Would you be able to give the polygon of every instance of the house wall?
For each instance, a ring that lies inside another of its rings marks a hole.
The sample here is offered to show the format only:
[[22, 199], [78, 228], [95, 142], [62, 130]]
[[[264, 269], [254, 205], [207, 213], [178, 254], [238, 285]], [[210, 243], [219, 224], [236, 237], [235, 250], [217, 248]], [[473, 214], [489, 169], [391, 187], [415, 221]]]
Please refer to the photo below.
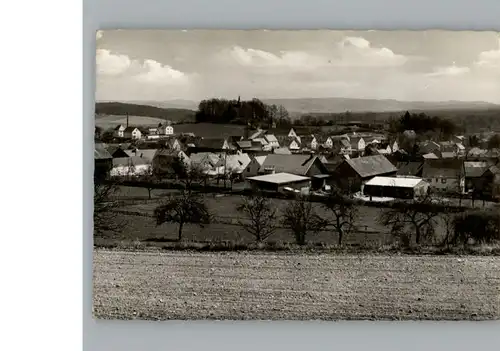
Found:
[[342, 162], [335, 170], [332, 174], [332, 178], [328, 182], [329, 184], [334, 185], [339, 187], [345, 191], [350, 192], [355, 192], [361, 190], [362, 179], [346, 162]]
[[258, 175], [258, 172], [261, 166], [260, 165], [254, 158], [252, 158], [249, 164], [242, 174], [243, 178], [250, 177]]
[[139, 130], [136, 130], [132, 131], [132, 138], [135, 139], [140, 139], [142, 135], [142, 134]]
[[358, 143], [358, 150], [360, 150], [361, 151], [365, 149], [366, 145], [365, 141], [363, 141], [365, 140], [361, 138]]
[[387, 197], [403, 199], [414, 199], [414, 188], [390, 186], [366, 185], [363, 188], [363, 193], [368, 196], [381, 197]]
[[456, 192], [460, 189], [465, 190], [465, 179], [462, 178], [460, 181], [455, 177], [451, 178], [439, 178], [425, 179], [429, 184], [430, 188], [434, 191], [443, 192]]
[[165, 129], [165, 134], [168, 135], [172, 135], [174, 134], [174, 130], [172, 126], [167, 126]]

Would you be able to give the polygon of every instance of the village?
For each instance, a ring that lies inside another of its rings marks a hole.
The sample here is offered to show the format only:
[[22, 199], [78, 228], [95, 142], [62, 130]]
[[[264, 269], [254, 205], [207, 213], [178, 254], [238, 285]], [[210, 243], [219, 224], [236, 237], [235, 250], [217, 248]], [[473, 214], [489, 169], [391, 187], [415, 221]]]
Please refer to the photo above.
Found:
[[500, 194], [500, 149], [491, 147], [493, 139], [499, 137], [492, 134], [487, 138], [474, 136], [477, 146], [470, 146], [471, 135], [454, 135], [447, 140], [417, 140], [415, 131], [407, 130], [397, 137], [378, 131], [355, 131], [360, 128], [355, 123], [348, 123], [348, 132], [334, 135], [322, 134], [309, 134], [307, 127], [293, 126], [286, 130], [273, 125], [267, 129], [243, 129], [241, 135], [230, 135], [218, 137], [201, 137], [189, 132], [176, 133], [175, 124], [167, 122], [154, 127], [119, 125], [113, 130], [113, 143], [103, 143], [97, 140], [95, 146], [95, 160], [96, 174], [102, 173], [111, 178], [131, 180], [154, 174], [171, 174], [171, 164], [174, 159], [181, 159], [187, 167], [196, 167], [212, 182], [233, 189], [245, 189], [276, 193], [294, 192], [304, 194], [314, 193], [320, 195], [328, 192], [333, 186], [360, 199], [379, 201], [390, 199], [412, 199], [430, 194], [443, 198], [472, 198], [496, 202]]

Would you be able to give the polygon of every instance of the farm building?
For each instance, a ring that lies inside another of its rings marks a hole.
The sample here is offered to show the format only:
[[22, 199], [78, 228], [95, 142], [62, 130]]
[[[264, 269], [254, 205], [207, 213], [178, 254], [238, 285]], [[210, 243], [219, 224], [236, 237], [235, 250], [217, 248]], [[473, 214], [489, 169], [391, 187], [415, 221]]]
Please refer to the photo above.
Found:
[[333, 173], [333, 178], [339, 187], [347, 191], [356, 192], [361, 190], [362, 185], [375, 176], [395, 176], [397, 172], [397, 168], [385, 157], [382, 155], [370, 156], [347, 159], [343, 161], [340, 165], [336, 167]]
[[430, 185], [431, 189], [440, 192], [456, 193], [458, 192], [463, 193], [465, 190], [465, 173], [463, 160], [457, 159], [440, 159], [434, 160], [428, 159], [430, 160], [425, 160], [423, 169], [422, 176]]
[[269, 154], [265, 160], [259, 171], [260, 174], [273, 173], [287, 173], [310, 177], [312, 178], [312, 187], [316, 189], [322, 188], [330, 177], [327, 169], [324, 164], [320, 161], [318, 157], [313, 154], [297, 154], [289, 155]]
[[282, 172], [280, 173], [276, 173], [257, 176], [247, 178], [247, 181], [252, 189], [255, 191], [286, 192], [285, 188], [289, 188], [299, 190], [310, 187], [311, 183], [309, 177], [301, 176], [288, 173]]
[[386, 197], [402, 199], [413, 199], [417, 197], [425, 196], [428, 192], [429, 188], [429, 184], [420, 178], [382, 177], [375, 177], [364, 184], [363, 189], [364, 194], [371, 197]]

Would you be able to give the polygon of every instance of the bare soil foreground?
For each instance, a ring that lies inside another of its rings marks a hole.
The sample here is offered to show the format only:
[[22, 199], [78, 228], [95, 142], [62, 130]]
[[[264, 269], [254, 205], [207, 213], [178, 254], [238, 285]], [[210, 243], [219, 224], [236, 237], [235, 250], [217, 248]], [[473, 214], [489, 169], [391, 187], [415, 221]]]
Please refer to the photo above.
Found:
[[96, 249], [94, 253], [94, 316], [98, 318], [119, 319], [263, 319], [267, 320], [290, 319], [302, 320], [371, 319], [418, 319], [449, 320], [472, 319], [477, 320], [496, 319], [500, 318], [500, 259], [496, 257], [467, 256], [349, 255], [267, 253], [258, 252], [206, 253], [165, 251], [149, 252], [143, 251], [133, 252]]

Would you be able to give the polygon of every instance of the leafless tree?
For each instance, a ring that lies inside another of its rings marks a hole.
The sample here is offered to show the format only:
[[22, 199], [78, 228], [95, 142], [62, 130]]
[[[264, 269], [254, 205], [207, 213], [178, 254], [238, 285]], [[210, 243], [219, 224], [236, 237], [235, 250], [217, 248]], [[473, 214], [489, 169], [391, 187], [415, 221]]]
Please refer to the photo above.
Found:
[[94, 234], [101, 234], [107, 231], [118, 232], [123, 229], [126, 224], [126, 221], [118, 219], [118, 215], [114, 210], [120, 206], [119, 202], [114, 198], [119, 192], [119, 188], [116, 182], [100, 180], [94, 180], [94, 205], [93, 214]]
[[151, 200], [151, 194], [152, 190], [156, 188], [155, 185], [156, 185], [158, 180], [157, 175], [153, 172], [153, 168], [150, 164], [145, 171], [139, 176], [139, 180], [142, 182], [143, 186], [148, 192], [148, 199]]
[[323, 207], [333, 216], [327, 223], [332, 226], [338, 234], [338, 245], [341, 247], [344, 237], [356, 229], [355, 222], [358, 212], [358, 210], [354, 203], [353, 199], [342, 194], [337, 188], [333, 188], [329, 195], [323, 204]]
[[204, 200], [200, 195], [187, 191], [183, 191], [180, 195], [170, 196], [170, 198], [156, 208], [154, 212], [157, 225], [160, 225], [164, 223], [178, 223], [178, 240], [180, 241], [182, 237], [183, 226], [188, 223], [197, 224], [201, 227], [210, 223], [212, 217]]
[[249, 197], [244, 197], [242, 203], [237, 208], [237, 210], [246, 216], [247, 221], [243, 221], [239, 220], [239, 224], [249, 233], [254, 236], [257, 242], [261, 242], [265, 240], [276, 231], [278, 222], [277, 219], [277, 209], [273, 205], [269, 199], [259, 194]]
[[437, 217], [443, 212], [443, 206], [437, 203], [428, 196], [407, 202], [399, 202], [394, 204], [392, 208], [382, 211], [379, 221], [383, 225], [391, 228], [391, 233], [398, 236], [405, 241], [404, 245], [411, 245], [413, 233], [416, 245], [421, 243], [422, 239], [427, 239], [433, 236], [436, 224]]
[[184, 189], [190, 194], [196, 186], [200, 185], [206, 181], [206, 174], [204, 174], [200, 165], [194, 164], [189, 165], [184, 162], [180, 157], [177, 157], [172, 161], [171, 166], [177, 180], [183, 184]]
[[307, 197], [302, 196], [297, 199], [290, 202], [284, 211], [283, 218], [283, 225], [288, 228], [293, 232], [297, 244], [302, 245], [306, 244], [306, 237], [309, 233], [314, 234], [319, 232], [325, 228], [328, 223], [316, 213], [312, 204]]

